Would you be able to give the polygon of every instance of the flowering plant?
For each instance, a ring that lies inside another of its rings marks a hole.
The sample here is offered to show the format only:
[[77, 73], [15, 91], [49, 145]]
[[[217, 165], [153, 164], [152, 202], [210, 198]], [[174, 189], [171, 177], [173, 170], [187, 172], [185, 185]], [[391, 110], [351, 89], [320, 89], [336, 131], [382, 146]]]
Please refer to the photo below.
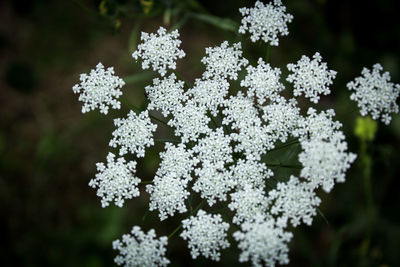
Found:
[[[235, 229], [232, 235], [240, 251], [239, 262], [249, 261], [255, 266], [289, 263], [289, 243], [293, 236], [290, 229], [303, 223], [311, 225], [321, 200], [317, 195], [320, 188], [329, 193], [337, 182], [345, 182], [345, 173], [357, 157], [348, 150], [346, 139], [333, 109], [318, 111], [312, 107], [302, 110], [296, 97], [303, 95], [315, 104], [319, 102], [321, 95], [328, 95], [337, 72], [328, 68], [318, 51], [311, 58], [304, 56], [296, 63], [288, 63], [287, 68], [290, 72], [286, 79], [293, 87], [293, 98], [283, 97], [282, 91], [290, 89], [281, 82], [282, 71], [270, 65], [267, 58], [258, 60], [255, 66], [249, 65], [249, 60], [244, 57], [241, 42], [230, 44], [226, 41], [217, 46], [207, 48], [201, 62], [206, 66], [203, 74], [190, 85], [175, 71], [176, 60], [185, 56], [177, 30], [170, 32], [160, 26], [156, 34], [142, 33], [142, 42], [132, 55], [135, 60], [141, 60], [143, 69], [151, 68], [162, 76], [144, 88], [149, 102], [145, 110], [130, 111], [127, 117], [114, 119], [115, 129], [109, 145], [119, 149], [119, 159], [111, 152], [107, 157], [107, 164], [97, 163], [98, 174], [88, 184], [97, 189], [103, 208], [113, 202], [119, 207], [123, 207], [124, 201], [140, 195], [138, 184], [146, 183], [146, 191], [150, 196], [149, 210], [158, 212], [160, 221], [181, 213], [187, 215], [169, 236], [158, 237], [152, 228], [146, 235], [139, 226], [134, 226], [131, 232], [113, 243], [113, 248], [120, 251], [114, 262], [128, 266], [165, 266], [174, 259], [166, 259], [166, 247], [170, 239], [181, 230], [180, 237], [186, 241], [193, 259], [202, 256], [218, 262], [224, 249], [230, 246], [228, 231], [231, 227]], [[391, 83], [388, 72], [380, 75], [382, 68], [378, 63], [372, 73], [367, 69], [362, 72], [363, 76], [348, 84], [349, 90], [355, 90], [350, 99], [357, 101], [363, 116], [371, 114], [373, 119], [381, 118], [387, 125], [390, 121], [390, 113], [399, 111], [396, 102], [400, 86]], [[288, 35], [288, 25], [293, 19], [279, 0], [265, 5], [258, 0], [253, 8], [240, 8], [243, 19], [238, 33], [250, 33], [252, 42], [262, 39], [268, 46], [278, 46], [279, 36]], [[106, 115], [109, 107], [119, 108], [120, 87], [124, 84], [111, 68], [107, 70], [100, 64], [89, 75], [81, 74], [81, 83], [73, 87], [75, 93], [80, 93], [79, 101], [85, 102], [82, 113], [97, 108]], [[174, 129], [175, 137], [165, 143], [165, 150], [160, 155], [160, 165], [151, 181], [144, 181], [135, 176], [137, 161], [127, 162], [122, 156], [129, 153], [139, 157], [145, 157], [145, 149], [155, 144], [153, 134], [160, 122]], [[293, 165], [271, 159], [269, 155], [285, 148], [297, 151], [298, 164]], [[280, 168], [301, 170], [283, 178], [274, 171]], [[241, 70], [246, 72], [238, 90], [232, 86], [232, 81], [239, 79]], [[156, 117], [154, 111], [159, 111], [164, 118]], [[189, 203], [199, 200], [195, 208]]]

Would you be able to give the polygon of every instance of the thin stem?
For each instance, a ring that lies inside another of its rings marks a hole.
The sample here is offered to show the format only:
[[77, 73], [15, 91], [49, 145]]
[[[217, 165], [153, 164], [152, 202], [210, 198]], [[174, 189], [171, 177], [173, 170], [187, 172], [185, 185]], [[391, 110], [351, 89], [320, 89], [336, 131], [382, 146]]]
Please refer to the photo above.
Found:
[[[205, 201], [205, 199], [203, 199], [189, 215], [188, 217], [192, 215], [197, 212], [197, 210], [201, 208]], [[171, 234], [168, 235], [168, 239], [169, 239], [177, 232], [181, 229], [182, 225], [181, 223], [180, 225], [175, 228], [171, 233]]]
[[265, 164], [269, 167], [280, 167], [287, 168], [300, 169], [304, 168], [300, 165], [296, 165], [282, 164], [281, 163], [277, 164], [269, 164], [267, 163]]
[[179, 79], [183, 81], [184, 81], [185, 85], [189, 88], [192, 87], [185, 81], [187, 80], [183, 79], [181, 75], [175, 70], [173, 70], [174, 73], [177, 77]]
[[270, 43], [267, 43], [267, 46], [265, 58], [265, 62], [267, 63], [269, 59], [270, 53]]
[[173, 143], [177, 143], [181, 142], [179, 140], [165, 139], [154, 139], [155, 142], [164, 143], [168, 142]]
[[292, 145], [294, 144], [298, 144], [299, 142], [299, 140], [294, 140], [294, 141], [283, 144], [280, 146], [274, 148], [268, 151], [269, 152], [279, 150]]
[[[137, 113], [141, 112], [141, 109], [130, 103], [124, 99], [122, 98], [120, 98], [120, 101], [124, 104], [133, 109]], [[155, 120], [168, 126], [170, 126], [164, 121], [150, 114], [149, 113], [149, 117]]]
[[153, 180], [148, 180], [146, 181], [142, 181], [139, 183], [144, 184], [148, 184], [153, 183]]

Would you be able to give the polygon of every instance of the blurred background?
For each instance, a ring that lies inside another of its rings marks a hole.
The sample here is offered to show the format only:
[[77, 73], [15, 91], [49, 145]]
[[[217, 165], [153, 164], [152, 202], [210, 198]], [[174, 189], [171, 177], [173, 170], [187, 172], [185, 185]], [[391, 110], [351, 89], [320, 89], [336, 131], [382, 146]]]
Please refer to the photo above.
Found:
[[[125, 202], [124, 208], [109, 207], [102, 209], [94, 189], [88, 188], [88, 182], [96, 173], [95, 162], [104, 162], [109, 149], [108, 145], [113, 129], [113, 118], [125, 116], [128, 111], [126, 106], [105, 116], [96, 111], [81, 115], [81, 105], [71, 87], [79, 81], [79, 73], [88, 73], [100, 61], [107, 67], [114, 66], [117, 75], [126, 79], [128, 83], [123, 89], [125, 99], [138, 106], [144, 102], [144, 86], [151, 83], [153, 73], [141, 70], [131, 57], [142, 31], [155, 32], [161, 24], [169, 29], [179, 28], [186, 57], [178, 62], [178, 71], [190, 84], [205, 70], [200, 60], [204, 55], [205, 47], [219, 45], [224, 39], [233, 42], [242, 41], [246, 57], [253, 63], [265, 55], [266, 47], [262, 42], [251, 43], [248, 36], [235, 33], [241, 19], [237, 8], [254, 6], [254, 1], [146, 0], [84, 0], [64, 1], [42, 0], [0, 1], [0, 219], [1, 238], [0, 261], [2, 266], [111, 266], [117, 252], [112, 250], [111, 242], [130, 230], [133, 225], [140, 225], [145, 232], [154, 227], [158, 235], [168, 235], [180, 222], [171, 218], [160, 224], [157, 212], [147, 212], [148, 196], [142, 187], [142, 197]], [[296, 62], [303, 54], [310, 57], [318, 50], [330, 69], [338, 71], [330, 96], [323, 97], [317, 108], [334, 108], [346, 134], [350, 150], [360, 155], [347, 174], [347, 183], [336, 185], [330, 194], [319, 192], [323, 204], [311, 227], [299, 226], [290, 245], [290, 266], [400, 266], [399, 164], [400, 134], [400, 116], [395, 114], [389, 127], [379, 123], [374, 138], [363, 138], [354, 134], [358, 114], [354, 102], [350, 102], [346, 83], [360, 75], [362, 68], [380, 62], [385, 70], [390, 72], [393, 82], [400, 83], [400, 31], [396, 1], [285, 0], [288, 12], [295, 16], [289, 27], [289, 36], [281, 37], [279, 47], [271, 47], [269, 63], [282, 69], [284, 78], [287, 73], [286, 64]], [[189, 251], [176, 235], [168, 246], [168, 257], [172, 262], [171, 266], [249, 266], [237, 263], [239, 252], [234, 242], [223, 254], [221, 262], [217, 263], [202, 259], [191, 261]], [[138, 164], [138, 176], [146, 180], [151, 180], [158, 165], [157, 153], [163, 149], [162, 144], [156, 144]], [[159, 135], [168, 130], [160, 127]]]

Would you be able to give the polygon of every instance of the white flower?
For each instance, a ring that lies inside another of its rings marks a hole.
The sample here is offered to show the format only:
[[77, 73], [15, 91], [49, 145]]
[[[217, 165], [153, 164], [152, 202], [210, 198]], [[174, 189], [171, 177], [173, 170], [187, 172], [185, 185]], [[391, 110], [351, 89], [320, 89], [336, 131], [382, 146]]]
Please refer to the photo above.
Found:
[[224, 163], [229, 163], [233, 161], [232, 154], [232, 148], [230, 144], [231, 140], [229, 136], [224, 135], [224, 132], [222, 128], [217, 128], [216, 130], [211, 132], [205, 137], [199, 140], [197, 145], [193, 147], [193, 151], [197, 156], [198, 159], [202, 162], [208, 162], [212, 164], [218, 168], [224, 168]]
[[199, 107], [195, 102], [191, 100], [181, 107], [180, 107], [173, 111], [173, 118], [168, 121], [168, 125], [175, 128], [175, 135], [182, 137], [182, 143], [186, 143], [190, 141], [195, 141], [202, 134], [206, 134], [211, 130], [208, 126], [210, 119], [207, 115], [205, 107]]
[[210, 163], [206, 161], [202, 163], [202, 167], [195, 169], [195, 174], [197, 178], [192, 188], [194, 192], [199, 192], [202, 198], [207, 200], [210, 207], [215, 204], [217, 200], [223, 201], [227, 201], [227, 193], [236, 185], [232, 177], [232, 172], [225, 169], [220, 169]]
[[163, 176], [156, 175], [154, 179], [153, 178], [154, 185], [147, 185], [146, 190], [150, 195], [150, 200], [149, 209], [150, 211], [158, 209], [159, 211], [159, 217], [161, 221], [165, 220], [169, 216], [173, 216], [176, 211], [183, 213], [187, 211], [187, 209], [184, 202], [190, 194], [187, 190], [188, 179], [182, 179], [174, 174], [176, 173], [169, 173]]
[[220, 250], [229, 247], [230, 245], [227, 239], [227, 231], [230, 225], [222, 220], [221, 215], [217, 214], [212, 215], [207, 213], [202, 210], [199, 210], [196, 216], [192, 216], [188, 219], [182, 220], [182, 225], [183, 231], [180, 235], [184, 240], [188, 240], [188, 247], [191, 251], [192, 258], [196, 259], [200, 254], [215, 261], [220, 261]]
[[318, 94], [322, 94], [326, 95], [330, 94], [329, 84], [331, 85], [336, 75], [336, 71], [328, 70], [326, 62], [321, 62], [322, 58], [318, 52], [314, 54], [313, 60], [303, 55], [301, 59], [295, 64], [288, 64], [287, 67], [289, 71], [294, 72], [287, 77], [287, 81], [293, 83], [294, 87], [294, 95], [299, 96], [304, 93], [305, 97], [310, 98], [310, 101], [317, 104], [320, 98]]
[[319, 205], [321, 201], [316, 195], [312, 187], [308, 183], [300, 182], [298, 178], [294, 176], [290, 176], [290, 180], [286, 183], [280, 182], [277, 184], [277, 188], [269, 191], [268, 196], [269, 201], [273, 203], [270, 212], [275, 215], [280, 215], [286, 218], [290, 219], [291, 224], [295, 227], [302, 221], [307, 225], [311, 225], [313, 217], [316, 215], [316, 209]]
[[141, 37], [143, 43], [139, 44], [137, 50], [131, 55], [136, 61], [140, 56], [142, 59], [142, 69], [148, 69], [152, 65], [153, 70], [159, 72], [161, 76], [165, 76], [167, 68], [172, 69], [176, 69], [176, 62], [175, 62], [178, 58], [182, 58], [186, 55], [183, 50], [179, 49], [181, 42], [178, 38], [179, 36], [178, 30], [174, 30], [172, 33], [167, 33], [166, 28], [160, 27], [157, 32], [157, 34], [152, 33], [148, 34], [149, 33], [142, 32]]
[[114, 202], [116, 206], [122, 207], [125, 199], [130, 199], [139, 196], [138, 184], [140, 183], [140, 179], [134, 176], [133, 174], [136, 170], [136, 162], [134, 161], [126, 162], [124, 158], [119, 158], [114, 162], [115, 155], [113, 153], [109, 153], [107, 157], [107, 167], [102, 163], [96, 163], [98, 173], [96, 174], [95, 178], [90, 180], [89, 186], [93, 188], [97, 188], [97, 196], [102, 197], [101, 203], [103, 207], [109, 206], [109, 202]]
[[183, 144], [175, 146], [170, 143], [166, 143], [166, 151], [159, 154], [162, 160], [159, 169], [158, 169], [152, 185], [147, 185], [146, 190], [150, 195], [150, 210], [158, 209], [160, 213], [159, 214], [160, 220], [166, 219], [168, 215], [172, 217], [177, 210], [180, 214], [187, 211], [184, 201], [189, 197], [189, 193], [186, 188], [188, 183], [191, 179], [191, 174], [193, 167], [198, 161], [193, 156], [191, 151], [186, 149]]
[[293, 135], [299, 138], [300, 141], [306, 141], [310, 139], [331, 139], [335, 132], [340, 129], [342, 125], [340, 122], [332, 120], [334, 115], [335, 117], [335, 113], [333, 109], [322, 111], [318, 114], [316, 110], [310, 107], [307, 112], [307, 117], [299, 119], [298, 124], [298, 128], [293, 130]]
[[253, 160], [247, 160], [239, 159], [235, 165], [231, 166], [231, 170], [233, 173], [233, 177], [232, 177], [236, 184], [239, 190], [243, 188], [248, 184], [252, 185], [255, 188], [265, 188], [265, 180], [272, 176], [273, 176], [273, 172], [269, 169], [268, 169], [264, 163]]
[[147, 108], [148, 110], [159, 109], [165, 117], [170, 113], [182, 107], [182, 102], [186, 100], [183, 89], [184, 85], [184, 81], [176, 80], [175, 74], [171, 74], [168, 78], [165, 78], [161, 80], [157, 78], [153, 79], [154, 86], [146, 86], [145, 90], [149, 98], [150, 102]]
[[194, 87], [188, 90], [187, 93], [188, 96], [192, 97], [192, 100], [197, 103], [201, 107], [203, 107], [210, 111], [212, 115], [216, 116], [218, 111], [218, 107], [222, 106], [224, 99], [227, 95], [229, 91], [229, 83], [224, 79], [217, 77], [216, 78], [206, 79], [207, 80], [200, 79], [196, 79], [195, 82]]
[[236, 224], [240, 224], [246, 221], [252, 221], [257, 213], [263, 214], [267, 211], [268, 205], [268, 198], [265, 196], [263, 187], [257, 188], [254, 187], [250, 184], [245, 184], [243, 188], [231, 194], [231, 201], [228, 206], [231, 210], [235, 212], [232, 222]]
[[260, 58], [259, 58], [257, 67], [249, 66], [247, 68], [248, 75], [242, 80], [240, 85], [243, 87], [248, 87], [247, 95], [250, 97], [256, 97], [258, 104], [264, 104], [268, 100], [275, 100], [278, 96], [279, 92], [285, 89], [284, 88], [283, 84], [279, 82], [281, 71], [279, 68], [272, 68], [267, 62], [267, 64]]
[[224, 116], [223, 119], [222, 124], [227, 125], [232, 124], [231, 128], [239, 130], [245, 129], [253, 125], [260, 126], [261, 124], [261, 120], [259, 117], [258, 112], [251, 99], [244, 96], [240, 90], [236, 96], [232, 96], [224, 101], [224, 108], [222, 112]]
[[290, 99], [288, 102], [285, 98], [281, 97], [277, 98], [275, 103], [271, 103], [267, 105], [262, 107], [263, 113], [262, 117], [267, 124], [266, 131], [272, 135], [274, 140], [278, 139], [282, 142], [286, 142], [287, 138], [297, 128], [300, 117], [300, 110], [297, 106], [297, 103], [295, 99]]
[[141, 112], [138, 116], [134, 111], [129, 111], [127, 119], [122, 119], [118, 118], [114, 120], [114, 123], [117, 128], [112, 134], [114, 139], [110, 140], [109, 146], [114, 147], [121, 146], [119, 153], [121, 155], [128, 153], [128, 151], [134, 154], [138, 157], [144, 157], [145, 152], [145, 148], [154, 145], [153, 134], [157, 127], [157, 124], [152, 124], [148, 114], [148, 110]]
[[299, 155], [299, 160], [302, 164], [303, 168], [301, 171], [300, 176], [307, 179], [312, 187], [315, 188], [322, 185], [323, 191], [330, 192], [333, 187], [335, 182], [345, 182], [345, 172], [350, 168], [350, 164], [354, 162], [356, 155], [352, 153], [346, 153], [347, 145], [343, 132], [337, 131], [328, 139], [321, 139], [315, 138], [308, 141], [302, 141], [301, 144], [303, 150]]
[[289, 34], [287, 24], [293, 20], [293, 15], [286, 13], [286, 7], [282, 6], [282, 2], [279, 0], [274, 0], [273, 4], [270, 3], [265, 5], [261, 2], [257, 1], [254, 8], [240, 8], [239, 10], [243, 17], [241, 23], [241, 25], [239, 29], [239, 33], [245, 34], [247, 30], [251, 35], [251, 41], [255, 42], [261, 38], [265, 43], [269, 42], [271, 46], [278, 46], [279, 42], [278, 35], [284, 36]]
[[114, 71], [113, 67], [110, 67], [105, 70], [102, 64], [98, 62], [96, 69], [92, 69], [89, 75], [85, 74], [80, 74], [80, 79], [81, 83], [74, 85], [72, 89], [75, 94], [80, 93], [78, 100], [83, 102], [82, 113], [86, 113], [99, 107], [100, 113], [107, 114], [110, 106], [114, 109], [119, 109], [121, 105], [117, 99], [123, 94], [120, 89], [125, 83], [122, 79], [114, 75]]
[[253, 222], [244, 222], [241, 226], [241, 231], [234, 232], [233, 237], [239, 242], [238, 246], [242, 251], [239, 258], [239, 262], [251, 261], [254, 266], [259, 267], [263, 266], [263, 261], [266, 266], [275, 266], [276, 261], [280, 264], [289, 264], [288, 252], [289, 250], [287, 244], [292, 238], [292, 233], [284, 231], [280, 222], [275, 222], [274, 219], [267, 219], [263, 216], [259, 214], [256, 214]]
[[206, 70], [203, 74], [203, 77], [207, 79], [212, 77], [217, 78], [227, 78], [231, 79], [236, 80], [238, 76], [238, 72], [241, 70], [242, 66], [246, 66], [248, 64], [248, 60], [242, 57], [241, 43], [234, 43], [233, 47], [229, 47], [228, 41], [224, 41], [220, 46], [206, 48], [206, 56], [202, 58], [201, 62], [206, 65]]
[[361, 115], [365, 116], [369, 113], [375, 121], [381, 117], [381, 121], [387, 125], [390, 123], [391, 119], [390, 113], [399, 113], [399, 108], [396, 102], [400, 92], [400, 85], [390, 82], [390, 75], [388, 72], [380, 73], [383, 69], [381, 65], [377, 63], [373, 67], [372, 71], [366, 68], [363, 68], [362, 73], [362, 77], [358, 77], [353, 81], [347, 84], [348, 89], [355, 91], [351, 94], [350, 99], [356, 101], [360, 110]]
[[168, 239], [165, 235], [156, 240], [156, 235], [154, 229], [151, 229], [146, 235], [139, 226], [134, 226], [131, 231], [131, 234], [124, 234], [121, 241], [119, 240], [115, 240], [112, 245], [114, 250], [119, 250], [120, 254], [115, 258], [115, 262], [117, 265], [121, 265], [133, 267], [167, 266], [170, 262], [165, 256], [166, 250], [165, 246], [168, 244]]

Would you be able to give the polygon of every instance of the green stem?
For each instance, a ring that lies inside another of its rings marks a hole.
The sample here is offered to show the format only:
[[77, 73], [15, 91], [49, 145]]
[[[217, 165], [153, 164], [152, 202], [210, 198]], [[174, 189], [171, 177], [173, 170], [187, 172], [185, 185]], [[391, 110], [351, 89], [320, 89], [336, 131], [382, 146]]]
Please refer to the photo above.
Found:
[[304, 168], [300, 165], [296, 165], [282, 164], [281, 163], [277, 164], [270, 164], [266, 163], [266, 166], [271, 167], [280, 167], [287, 168], [300, 169]]
[[177, 77], [179, 79], [183, 81], [184, 81], [185, 85], [189, 88], [192, 87], [185, 81], [187, 80], [183, 79], [181, 75], [175, 70], [173, 70], [174, 73]]
[[146, 181], [142, 181], [139, 183], [144, 184], [148, 184], [153, 183], [153, 180], [148, 180]]
[[168, 142], [173, 143], [177, 143], [181, 142], [179, 140], [165, 139], [154, 139], [155, 142], [164, 143]]
[[[196, 210], [199, 210], [202, 206], [204, 204], [205, 200], [203, 199], [189, 215], [188, 217], [192, 215], [198, 211]], [[173, 230], [168, 236], [168, 240], [169, 239], [177, 232], [182, 228], [182, 224], [181, 224]]]
[[269, 152], [279, 150], [292, 145], [294, 144], [298, 144], [299, 142], [298, 140], [294, 140], [294, 141], [283, 144], [280, 146], [274, 148], [268, 151]]
[[268, 43], [267, 46], [265, 58], [265, 62], [268, 63], [269, 58], [270, 54], [270, 43]]

